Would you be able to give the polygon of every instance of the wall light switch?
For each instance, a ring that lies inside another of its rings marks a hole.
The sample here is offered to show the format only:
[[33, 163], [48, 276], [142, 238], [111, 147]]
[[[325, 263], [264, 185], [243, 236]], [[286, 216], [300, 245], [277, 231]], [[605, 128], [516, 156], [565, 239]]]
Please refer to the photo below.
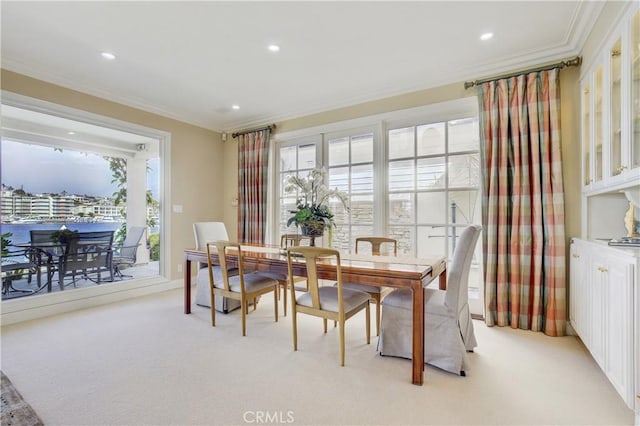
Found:
[[173, 212], [176, 213], [182, 213], [183, 211], [183, 206], [181, 205], [173, 205]]

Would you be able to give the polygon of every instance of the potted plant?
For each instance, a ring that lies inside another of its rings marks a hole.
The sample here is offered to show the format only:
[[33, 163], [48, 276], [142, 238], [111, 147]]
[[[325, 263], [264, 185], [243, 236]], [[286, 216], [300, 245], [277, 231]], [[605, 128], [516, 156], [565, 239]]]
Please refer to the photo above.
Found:
[[58, 230], [51, 234], [51, 241], [63, 244], [66, 244], [79, 232], [70, 230], [63, 226]]
[[1, 234], [1, 253], [2, 257], [9, 255], [9, 249], [8, 249], [11, 244], [11, 240], [10, 237], [14, 235], [10, 232], [5, 233]]
[[337, 198], [348, 212], [349, 209], [347, 199], [347, 194], [337, 189], [332, 189], [327, 186], [324, 181], [326, 172], [325, 169], [315, 168], [309, 172], [307, 177], [290, 176], [285, 187], [285, 193], [295, 192], [299, 195], [296, 204], [296, 209], [289, 212], [293, 215], [287, 220], [287, 226], [294, 224], [301, 229], [302, 235], [313, 237], [323, 236], [325, 228], [331, 230], [335, 226], [334, 215], [327, 203], [332, 198]]

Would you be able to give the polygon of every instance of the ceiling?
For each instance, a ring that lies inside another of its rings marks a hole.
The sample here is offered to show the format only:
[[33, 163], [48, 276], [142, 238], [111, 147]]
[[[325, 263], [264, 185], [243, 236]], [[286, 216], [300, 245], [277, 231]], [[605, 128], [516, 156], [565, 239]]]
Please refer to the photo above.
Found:
[[154, 158], [158, 156], [159, 150], [159, 143], [158, 139], [133, 133], [87, 123], [58, 116], [4, 104], [2, 104], [1, 109], [2, 119], [1, 134], [3, 138], [28, 144], [34, 144], [81, 151], [126, 158]]
[[[390, 96], [511, 71], [576, 56], [604, 3], [588, 1], [514, 1], [310, 2], [126, 1], [46, 2], [1, 1], [1, 62], [2, 68], [217, 131], [238, 130]], [[105, 51], [115, 54], [117, 59], [109, 61], [100, 56]], [[495, 36], [485, 43], [478, 38], [487, 31]], [[268, 44], [278, 44], [282, 48], [277, 54], [267, 49]]]

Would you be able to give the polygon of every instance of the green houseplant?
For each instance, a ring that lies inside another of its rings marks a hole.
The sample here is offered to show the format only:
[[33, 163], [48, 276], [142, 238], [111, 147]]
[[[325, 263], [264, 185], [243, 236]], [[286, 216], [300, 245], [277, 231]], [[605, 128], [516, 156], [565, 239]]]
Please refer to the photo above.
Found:
[[51, 241], [65, 244], [69, 242], [73, 237], [73, 236], [78, 234], [78, 231], [74, 231], [70, 230], [63, 226], [62, 228], [56, 231], [51, 234]]
[[1, 253], [2, 257], [9, 255], [9, 246], [11, 245], [11, 241], [10, 237], [12, 237], [14, 233], [8, 232], [6, 233], [2, 233], [1, 236]]
[[349, 210], [347, 198], [347, 194], [337, 189], [331, 189], [324, 183], [326, 171], [325, 169], [315, 168], [309, 172], [307, 177], [292, 176], [288, 178], [285, 188], [286, 193], [296, 192], [298, 196], [296, 203], [296, 209], [289, 212], [293, 215], [287, 220], [287, 226], [294, 224], [301, 229], [301, 234], [314, 237], [323, 235], [325, 228], [330, 230], [335, 226], [334, 215], [327, 203], [332, 198], [337, 198], [342, 204], [347, 211]]

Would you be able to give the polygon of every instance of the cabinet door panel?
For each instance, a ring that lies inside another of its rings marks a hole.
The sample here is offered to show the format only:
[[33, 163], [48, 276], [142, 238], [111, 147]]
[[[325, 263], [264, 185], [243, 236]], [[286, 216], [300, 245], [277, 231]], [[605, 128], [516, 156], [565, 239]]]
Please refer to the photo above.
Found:
[[631, 76], [631, 140], [631, 150], [632, 168], [640, 168], [640, 49], [633, 48], [640, 45], [640, 9], [632, 17], [630, 21], [631, 46], [630, 50]]
[[602, 271], [605, 265], [600, 258], [595, 257], [590, 261], [591, 289], [591, 323], [590, 350], [595, 360], [602, 369], [605, 370], [604, 355], [605, 357], [605, 323], [606, 319], [605, 312], [606, 298], [607, 294], [606, 289], [606, 278]]
[[632, 362], [632, 354], [633, 350], [632, 341], [633, 325], [630, 320], [633, 316], [633, 265], [610, 257], [607, 261], [606, 271], [602, 274], [607, 278], [606, 289], [608, 304], [606, 312], [606, 365], [605, 372], [611, 382], [627, 404], [633, 404], [632, 373], [633, 369]]
[[590, 340], [590, 290], [588, 268], [589, 268], [588, 257], [588, 248], [583, 244], [579, 242], [574, 242], [571, 246], [570, 275], [570, 318], [572, 327], [584, 344], [588, 347]]

